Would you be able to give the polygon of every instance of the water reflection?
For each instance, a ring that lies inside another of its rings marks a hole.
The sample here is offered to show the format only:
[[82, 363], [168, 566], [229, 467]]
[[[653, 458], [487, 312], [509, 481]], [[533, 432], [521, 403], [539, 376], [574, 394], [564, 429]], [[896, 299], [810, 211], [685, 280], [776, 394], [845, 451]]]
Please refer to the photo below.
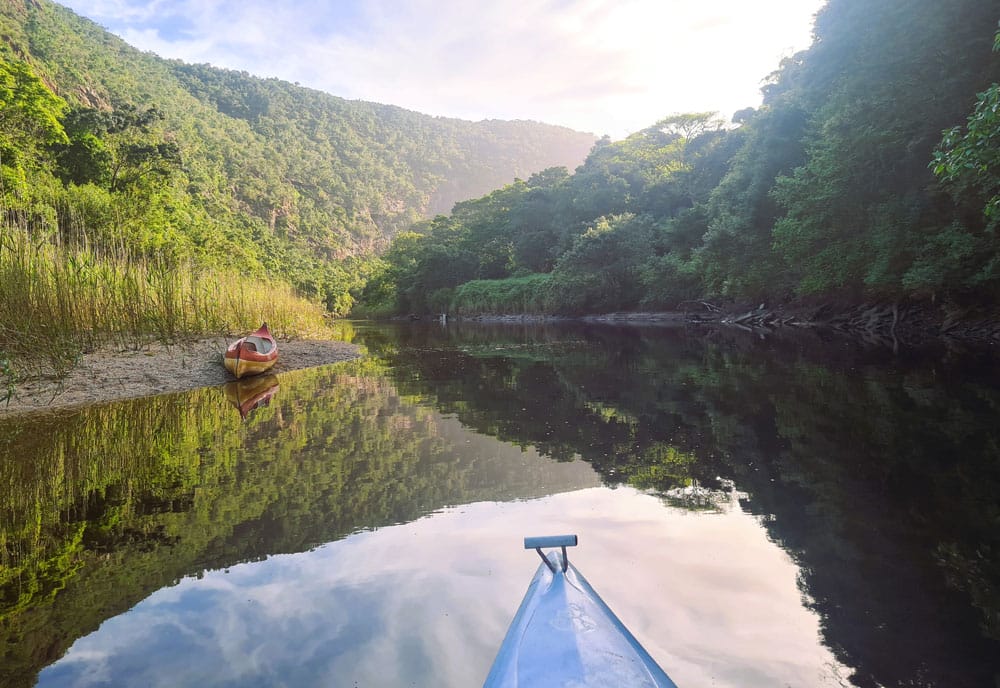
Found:
[[467, 432], [458, 421], [402, 399], [377, 363], [365, 362], [282, 375], [282, 393], [244, 422], [229, 407], [221, 387], [131, 401], [72, 412], [19, 417], [0, 424], [0, 484], [13, 486], [0, 493], [0, 633], [0, 685], [32, 685], [39, 669], [61, 656], [74, 640], [94, 630], [103, 620], [127, 610], [152, 592], [191, 574], [285, 552], [299, 552], [363, 529], [410, 521], [443, 506], [485, 500], [523, 499], [599, 484], [596, 474], [584, 463], [559, 464], [526, 450]]
[[533, 552], [523, 550], [515, 533], [579, 531], [582, 544], [572, 551], [572, 559], [680, 685], [704, 685], [710, 676], [716, 685], [770, 688], [776, 685], [841, 686], [844, 670], [819, 642], [819, 619], [804, 606], [795, 584], [798, 569], [755, 520], [736, 508], [699, 518], [630, 489], [595, 488], [516, 504], [489, 502], [449, 509], [411, 523], [351, 536], [308, 553], [278, 557], [186, 579], [149, 597], [131, 612], [107, 622], [100, 631], [76, 643], [63, 660], [41, 673], [40, 686], [79, 686], [99, 676], [103, 685], [177, 686], [299, 685], [480, 686], [538, 561]]
[[[402, 686], [427, 677], [427, 685], [475, 685], [482, 680], [535, 565], [516, 544], [522, 534], [577, 530], [584, 541], [575, 557], [582, 571], [681, 685], [982, 686], [1000, 675], [1000, 529], [997, 524], [1000, 381], [993, 359], [969, 357], [931, 364], [812, 339], [762, 342], [703, 332], [557, 327], [449, 327], [356, 328], [372, 356], [363, 362], [280, 375], [281, 392], [242, 421], [222, 387], [0, 423], [0, 685], [32, 686], [41, 669], [70, 652], [40, 676], [43, 683], [196, 685], [339, 683], [345, 674], [361, 684], [395, 685], [369, 672], [396, 672]], [[733, 507], [734, 489], [748, 496]]]
[[278, 378], [273, 374], [268, 374], [249, 377], [227, 383], [222, 387], [228, 401], [238, 410], [242, 419], [246, 420], [252, 411], [259, 407], [268, 405], [279, 389]]
[[1000, 541], [995, 496], [1000, 490], [1000, 430], [995, 422], [1000, 403], [999, 364], [991, 352], [933, 352], [935, 356], [862, 349], [847, 341], [824, 341], [812, 332], [799, 338], [759, 340], [728, 331], [505, 326], [362, 331], [365, 343], [391, 363], [390, 370], [400, 390], [426, 397], [480, 432], [541, 447], [552, 456], [582, 455], [609, 484], [625, 483], [665, 493], [696, 480], [717, 488], [720, 475], [751, 494], [750, 509], [765, 518], [770, 535], [801, 565], [802, 588], [821, 617], [824, 640], [840, 662], [855, 669], [850, 681], [857, 686], [981, 686], [1000, 682]]

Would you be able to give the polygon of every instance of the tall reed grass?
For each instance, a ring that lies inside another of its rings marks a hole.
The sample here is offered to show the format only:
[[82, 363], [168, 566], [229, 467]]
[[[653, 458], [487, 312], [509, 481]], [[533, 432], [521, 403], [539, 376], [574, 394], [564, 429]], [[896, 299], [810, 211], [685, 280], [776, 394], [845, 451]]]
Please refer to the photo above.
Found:
[[47, 239], [34, 239], [28, 231], [9, 224], [0, 224], [0, 363], [0, 402], [18, 376], [40, 364], [57, 375], [66, 374], [82, 351], [103, 346], [137, 349], [154, 340], [167, 342], [207, 335], [229, 335], [254, 329], [266, 320], [278, 337], [316, 338], [331, 335], [322, 307], [297, 296], [289, 284], [260, 277], [250, 278], [236, 270], [200, 266], [192, 262], [175, 263], [166, 259], [137, 259], [122, 252], [112, 253], [81, 247], [60, 246]]
[[451, 303], [451, 312], [460, 315], [495, 314], [544, 314], [552, 312], [549, 294], [553, 284], [553, 277], [549, 274], [537, 273], [521, 277], [492, 280], [475, 280], [459, 285], [454, 291]]

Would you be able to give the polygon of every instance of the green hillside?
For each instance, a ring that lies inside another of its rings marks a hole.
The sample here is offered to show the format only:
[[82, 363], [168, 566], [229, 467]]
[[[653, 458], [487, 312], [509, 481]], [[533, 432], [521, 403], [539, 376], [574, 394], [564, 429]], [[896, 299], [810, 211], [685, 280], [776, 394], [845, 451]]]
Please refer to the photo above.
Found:
[[457, 206], [451, 215], [396, 239], [383, 272], [370, 282], [365, 299], [369, 312], [534, 313], [588, 314], [620, 310], [669, 309], [706, 298], [739, 303], [832, 303], [838, 309], [869, 301], [945, 304], [945, 319], [972, 306], [995, 309], [1000, 299], [1000, 255], [996, 236], [1000, 212], [1000, 37], [996, 37], [1000, 8], [989, 0], [830, 0], [817, 15], [812, 47], [787, 59], [765, 80], [763, 106], [739, 112], [730, 125], [707, 113], [670, 116], [619, 142], [601, 141], [574, 175], [553, 169]]
[[53, 236], [63, 243], [124, 250], [130, 255], [156, 255], [255, 272], [290, 282], [303, 294], [322, 301], [333, 312], [343, 312], [350, 304], [349, 292], [365, 275], [364, 257], [386, 245], [390, 237], [419, 218], [448, 210], [458, 200], [473, 197], [552, 165], [576, 166], [596, 140], [591, 135], [533, 122], [471, 122], [427, 116], [386, 105], [350, 101], [273, 79], [166, 60], [134, 49], [99, 26], [48, 0], [0, 0], [0, 166], [3, 176], [2, 198], [8, 226]]

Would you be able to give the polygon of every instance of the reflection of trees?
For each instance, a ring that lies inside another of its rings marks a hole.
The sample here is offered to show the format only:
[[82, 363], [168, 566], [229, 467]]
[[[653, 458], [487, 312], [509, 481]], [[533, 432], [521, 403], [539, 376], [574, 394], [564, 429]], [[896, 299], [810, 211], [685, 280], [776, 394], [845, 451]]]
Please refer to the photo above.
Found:
[[[994, 505], [1000, 475], [996, 460], [997, 429], [991, 421], [1000, 395], [990, 382], [949, 370], [860, 370], [840, 372], [804, 365], [791, 371], [789, 390], [772, 396], [778, 432], [789, 446], [777, 457], [781, 484], [798, 485], [808, 506], [797, 512], [802, 521], [793, 529], [777, 524], [776, 531], [808, 567], [806, 581], [820, 611], [831, 644], [859, 665], [859, 685], [890, 685], [886, 677], [924, 674], [928, 685], [989, 685], [997, 672], [997, 634], [987, 627], [1000, 608], [977, 594], [974, 571], [941, 570], [941, 549], [969, 554], [996, 551], [998, 518]], [[781, 495], [775, 492], [764, 508], [781, 513]], [[990, 562], [995, 586], [1000, 560]], [[899, 653], [900, 638], [906, 639], [907, 653]]]
[[578, 456], [587, 460], [609, 484], [632, 480], [643, 487], [665, 489], [690, 479], [693, 456], [677, 450], [681, 439], [676, 433], [687, 430], [681, 423], [645, 423], [620, 403], [621, 365], [631, 356], [627, 351], [593, 347], [578, 333], [556, 328], [513, 327], [499, 330], [507, 335], [493, 340], [497, 330], [463, 329], [458, 351], [442, 346], [434, 329], [408, 328], [400, 331], [400, 342], [383, 340], [377, 331], [367, 334], [365, 344], [392, 364], [391, 373], [401, 393], [431, 400], [442, 411], [455, 414], [469, 428], [523, 446], [529, 445], [558, 460], [568, 460]]
[[973, 686], [990, 684], [996, 671], [1000, 530], [997, 410], [1000, 406], [996, 371], [967, 354], [965, 369], [936, 361], [932, 368], [816, 340], [761, 343], [720, 334], [689, 336], [680, 331], [563, 327], [450, 327], [360, 330], [366, 346], [391, 366], [367, 362], [282, 376], [280, 392], [244, 424], [218, 389], [139, 400], [75, 413], [7, 420], [0, 427], [0, 677], [13, 685], [27, 685], [74, 640], [154, 590], [192, 573], [282, 552], [299, 551], [365, 527], [406, 521], [446, 504], [537, 495], [545, 467], [488, 458], [489, 440], [472, 452], [457, 451], [456, 423], [431, 412], [432, 405], [478, 431], [561, 458], [581, 455], [611, 484], [624, 482], [661, 491], [697, 480], [708, 486], [721, 474], [752, 495], [749, 505], [802, 568], [803, 591], [821, 616], [826, 642], [846, 665], [855, 667], [857, 685]]
[[478, 431], [535, 446], [560, 458], [580, 454], [609, 482], [627, 482], [661, 491], [694, 478], [712, 485], [716, 475], [731, 477], [752, 496], [751, 509], [770, 516], [765, 527], [802, 567], [804, 590], [821, 616], [827, 643], [844, 663], [855, 668], [857, 685], [977, 686], [991, 684], [1000, 671], [1000, 593], [1000, 462], [1000, 429], [993, 423], [1000, 409], [1000, 382], [995, 365], [966, 351], [962, 363], [894, 358], [815, 338], [752, 344], [723, 333], [688, 337], [683, 331], [566, 327], [535, 328], [520, 326], [409, 328], [399, 335], [405, 347], [375, 331], [364, 336], [367, 346], [387, 360], [401, 390], [430, 400]]
[[136, 400], [69, 413], [17, 418], [0, 423], [0, 628], [0, 684], [31, 685], [39, 669], [59, 657], [73, 640], [95, 629], [105, 619], [126, 610], [150, 593], [187, 575], [277, 553], [301, 551], [361, 529], [408, 521], [444, 506], [478, 500], [538, 496], [544, 484], [558, 491], [560, 479], [575, 487], [573, 474], [502, 460], [495, 449], [471, 454], [458, 451], [449, 420], [400, 398], [378, 368], [367, 362], [283, 375], [281, 389], [269, 406], [257, 409], [245, 424], [219, 388]]

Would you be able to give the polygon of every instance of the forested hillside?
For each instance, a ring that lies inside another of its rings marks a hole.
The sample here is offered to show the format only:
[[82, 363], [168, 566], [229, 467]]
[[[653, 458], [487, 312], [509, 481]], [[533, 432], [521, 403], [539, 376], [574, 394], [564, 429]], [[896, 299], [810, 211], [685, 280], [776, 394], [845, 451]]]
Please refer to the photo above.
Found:
[[595, 142], [592, 135], [532, 122], [471, 122], [427, 116], [386, 105], [349, 101], [273, 79], [166, 60], [134, 49], [91, 22], [48, 0], [0, 0], [0, 168], [6, 225], [63, 243], [126, 251], [131, 256], [153, 255], [237, 269], [285, 280], [335, 313], [345, 311], [365, 274], [365, 256], [386, 245], [390, 236], [418, 219], [552, 165], [577, 165]]
[[812, 47], [787, 59], [766, 80], [762, 107], [741, 111], [727, 124], [708, 112], [670, 116], [620, 142], [602, 140], [575, 174], [553, 168], [456, 208], [397, 238], [363, 300], [371, 313], [595, 313], [622, 310], [673, 308], [693, 298], [737, 301], [825, 299], [845, 303], [905, 299], [954, 304], [996, 304], [1000, 293], [1000, 256], [996, 234], [1000, 213], [1000, 37], [996, 37], [1000, 10], [993, 0], [830, 0], [817, 16]]

